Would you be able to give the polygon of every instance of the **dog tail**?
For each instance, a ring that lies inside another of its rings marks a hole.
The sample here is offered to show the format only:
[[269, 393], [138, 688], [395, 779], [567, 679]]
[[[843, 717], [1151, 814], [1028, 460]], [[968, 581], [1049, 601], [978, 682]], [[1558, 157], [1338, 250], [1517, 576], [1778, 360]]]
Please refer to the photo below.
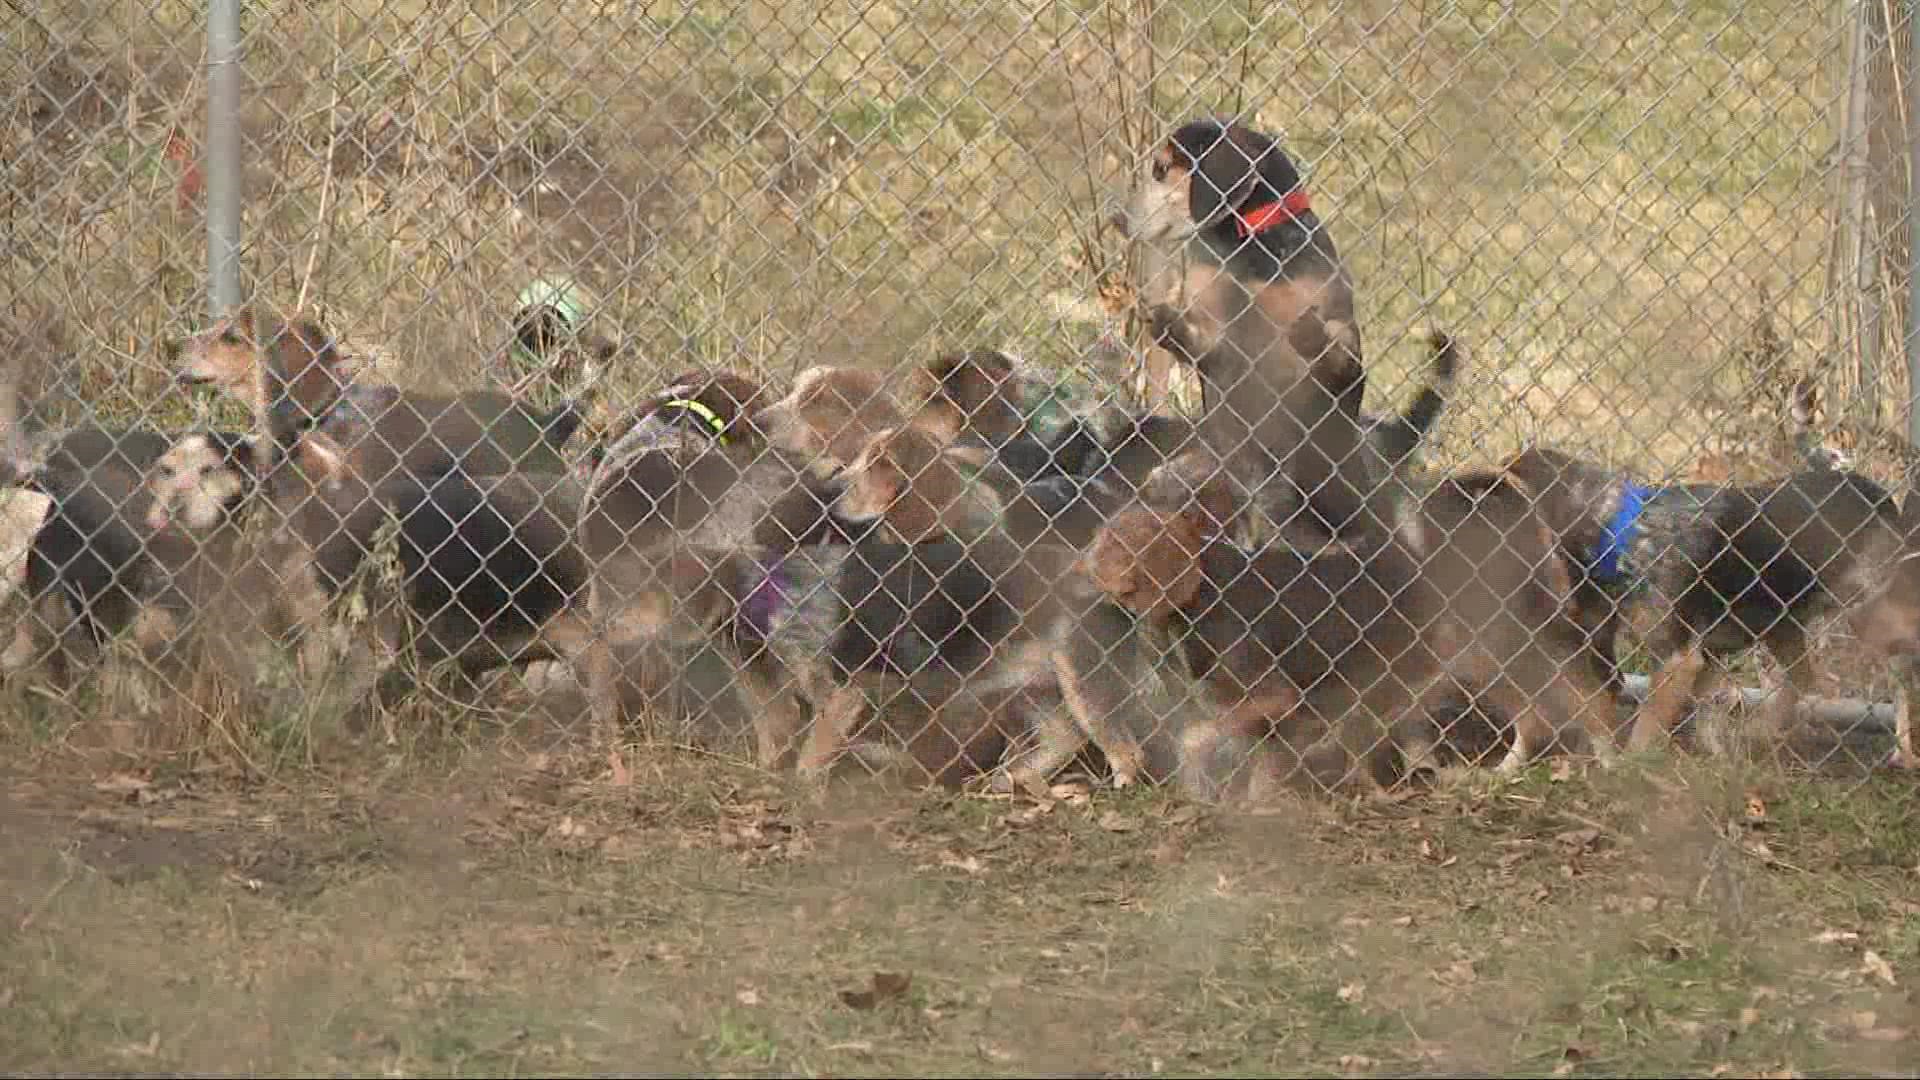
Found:
[[1398, 468], [1415, 454], [1438, 420], [1455, 385], [1460, 365], [1459, 350], [1456, 340], [1444, 331], [1434, 330], [1427, 335], [1431, 356], [1431, 372], [1428, 380], [1402, 414], [1381, 423], [1375, 430], [1375, 440], [1391, 466]]
[[1790, 406], [1791, 436], [1795, 448], [1807, 469], [1818, 472], [1847, 470], [1853, 467], [1852, 459], [1840, 448], [1829, 443], [1820, 430], [1819, 419], [1819, 384], [1812, 374], [1800, 376], [1794, 384]]

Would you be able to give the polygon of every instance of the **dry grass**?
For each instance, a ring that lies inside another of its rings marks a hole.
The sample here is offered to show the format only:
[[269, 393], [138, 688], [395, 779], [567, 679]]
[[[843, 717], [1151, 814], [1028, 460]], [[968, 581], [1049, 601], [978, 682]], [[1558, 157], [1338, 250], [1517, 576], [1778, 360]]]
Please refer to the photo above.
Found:
[[[449, 6], [397, 1], [253, 11], [249, 39], [247, 264], [256, 293], [280, 303], [315, 299], [353, 343], [379, 350], [402, 382], [471, 381], [505, 340], [512, 295], [538, 273], [566, 268], [603, 294], [605, 323], [632, 343], [620, 391], [694, 358], [784, 373], [813, 362], [911, 363], [950, 343], [1004, 342], [1039, 360], [1068, 365], [1114, 324], [1095, 299], [1123, 259], [1117, 238], [1088, 228], [1151, 133], [1196, 111], [1241, 108], [1295, 148], [1357, 271], [1382, 399], [1401, 399], [1401, 373], [1421, 360], [1403, 331], [1422, 322], [1452, 328], [1477, 347], [1470, 389], [1441, 437], [1454, 458], [1479, 457], [1541, 434], [1653, 470], [1691, 464], [1708, 430], [1752, 425], [1736, 408], [1742, 373], [1724, 370], [1766, 294], [1802, 364], [1830, 348], [1832, 299], [1824, 295], [1835, 35], [1823, 9], [1774, 2], [1619, 9], [1357, 3], [1314, 13], [1194, 0], [1142, 13], [1137, 4], [812, 4], [803, 19], [783, 5], [698, 3], [625, 7], [563, 2]], [[200, 215], [178, 203], [166, 135], [199, 132], [197, 8], [114, 2], [88, 17], [50, 12], [10, 62], [23, 76], [7, 169], [13, 306], [64, 320], [90, 402], [126, 409], [158, 398], [152, 344], [200, 317]]]
[[[1296, 805], [1277, 818], [1222, 818], [1147, 795], [1054, 806], [855, 791], [821, 815], [730, 759], [656, 747], [634, 760], [627, 787], [568, 753], [570, 708], [410, 706], [387, 745], [298, 693], [104, 683], [63, 704], [15, 681], [0, 709], [0, 1069], [455, 1073], [565, 1072], [1136, 1074], [1893, 1072], [1916, 1044], [1915, 800], [1910, 782], [1808, 783], [1682, 762], [1592, 778], [1541, 769], [1512, 786], [1471, 778], [1393, 810]], [[1484, 461], [1537, 436], [1657, 475], [1690, 467], [1708, 444], [1764, 445], [1777, 418], [1758, 408], [1779, 376], [1747, 346], [1763, 308], [1801, 366], [1830, 352], [1839, 303], [1825, 293], [1836, 36], [1825, 10], [1777, 2], [1653, 6], [1343, 3], [1334, 12], [1245, 3], [941, 3], [439, 4], [248, 5], [246, 264], [254, 294], [284, 306], [303, 297], [396, 382], [447, 387], [500, 377], [513, 296], [531, 278], [565, 270], [600, 294], [597, 329], [627, 342], [610, 398], [700, 362], [785, 374], [812, 363], [914, 364], [945, 345], [1002, 344], [1063, 371], [1125, 325], [1106, 309], [1125, 252], [1096, 226], [1144, 138], [1197, 111], [1242, 109], [1293, 146], [1360, 282], [1380, 409], [1405, 399], [1414, 325], [1446, 326], [1474, 346], [1467, 388], [1441, 423], [1439, 463]], [[112, 2], [29, 7], [0, 62], [0, 328], [32, 359], [43, 411], [185, 421], [197, 406], [170, 390], [156, 346], [204, 317], [202, 218], [168, 138], [202, 136], [197, 4]]]

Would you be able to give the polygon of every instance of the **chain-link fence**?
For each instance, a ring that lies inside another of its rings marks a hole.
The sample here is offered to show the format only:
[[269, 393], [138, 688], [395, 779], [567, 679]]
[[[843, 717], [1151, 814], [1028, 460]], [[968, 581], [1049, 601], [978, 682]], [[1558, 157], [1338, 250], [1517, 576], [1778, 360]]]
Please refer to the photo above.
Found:
[[7, 658], [21, 716], [143, 717], [254, 756], [310, 753], [314, 729], [379, 719], [388, 735], [431, 714], [543, 708], [591, 715], [596, 736], [708, 741], [813, 773], [850, 748], [954, 780], [1038, 785], [1072, 762], [1219, 795], [1225, 748], [1267, 744], [1248, 783], [1406, 778], [1429, 763], [1655, 743], [1674, 730], [1763, 732], [1802, 766], [1850, 773], [1881, 766], [1903, 711], [1892, 657], [1920, 638], [1906, 499], [1910, 264], [1907, 10], [1869, 5], [1338, 4], [1308, 10], [1252, 3], [917, 4], [222, 3], [115, 2], [9, 6], [2, 140], [12, 491], [5, 557], [18, 632]]

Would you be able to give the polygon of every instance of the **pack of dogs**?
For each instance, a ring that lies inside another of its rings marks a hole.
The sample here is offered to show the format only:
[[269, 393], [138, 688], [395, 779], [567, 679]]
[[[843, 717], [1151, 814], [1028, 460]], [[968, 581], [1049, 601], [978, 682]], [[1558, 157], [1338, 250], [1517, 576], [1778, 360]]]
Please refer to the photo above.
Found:
[[[1429, 333], [1430, 379], [1397, 416], [1363, 412], [1367, 377], [1351, 279], [1289, 156], [1273, 138], [1235, 122], [1196, 119], [1157, 146], [1113, 224], [1145, 254], [1142, 316], [1155, 341], [1199, 376], [1205, 403], [1192, 418], [1107, 404], [1047, 410], [1049, 383], [1011, 354], [983, 348], [944, 354], [903, 382], [865, 367], [811, 367], [780, 388], [735, 370], [681, 371], [586, 447], [584, 401], [544, 409], [497, 389], [431, 395], [370, 383], [319, 324], [252, 306], [168, 350], [180, 386], [208, 386], [249, 411], [248, 430], [27, 429], [7, 388], [0, 482], [37, 500], [25, 547], [21, 634], [57, 686], [70, 687], [114, 639], [128, 638], [156, 664], [188, 663], [208, 624], [300, 653], [328, 644], [360, 651], [354, 694], [391, 709], [429, 669], [468, 678], [546, 660], [566, 664], [584, 688], [595, 739], [618, 740], [629, 723], [693, 708], [750, 719], [758, 763], [819, 783], [848, 755], [903, 759], [940, 783], [1044, 792], [1071, 761], [1096, 760], [1117, 786], [1169, 777], [1195, 798], [1264, 798], [1291, 787], [1388, 791], [1436, 767], [1449, 753], [1443, 708], [1466, 697], [1491, 708], [1511, 732], [1497, 768], [1514, 772], [1552, 749], [1608, 761], [1671, 737], [1730, 660], [1763, 645], [1785, 677], [1754, 733], [1774, 744], [1788, 737], [1814, 679], [1808, 625], [1838, 615], [1875, 657], [1920, 655], [1920, 506], [1826, 460], [1761, 486], [1646, 486], [1617, 471], [1538, 445], [1500, 466], [1418, 481], [1420, 452], [1456, 385], [1461, 348], [1448, 333]], [[1658, 668], [1628, 723], [1617, 655], [1622, 625], [1638, 626]], [[1150, 750], [1153, 688], [1172, 683], [1193, 695], [1173, 723], [1170, 770]], [[353, 595], [374, 614], [344, 643], [330, 615]], [[1892, 763], [1919, 766], [1903, 716]]]

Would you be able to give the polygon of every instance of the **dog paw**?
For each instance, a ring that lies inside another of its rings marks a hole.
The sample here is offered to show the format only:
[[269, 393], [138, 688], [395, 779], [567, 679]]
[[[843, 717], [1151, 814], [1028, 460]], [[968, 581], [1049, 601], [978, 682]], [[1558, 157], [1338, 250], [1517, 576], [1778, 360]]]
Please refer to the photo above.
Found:
[[1206, 351], [1198, 341], [1193, 326], [1182, 311], [1167, 304], [1155, 304], [1146, 313], [1150, 338], [1153, 342], [1179, 359], [1191, 362]]
[[1400, 780], [1397, 786], [1414, 791], [1430, 791], [1438, 785], [1440, 774], [1439, 766], [1431, 761], [1425, 761], [1410, 766]]

